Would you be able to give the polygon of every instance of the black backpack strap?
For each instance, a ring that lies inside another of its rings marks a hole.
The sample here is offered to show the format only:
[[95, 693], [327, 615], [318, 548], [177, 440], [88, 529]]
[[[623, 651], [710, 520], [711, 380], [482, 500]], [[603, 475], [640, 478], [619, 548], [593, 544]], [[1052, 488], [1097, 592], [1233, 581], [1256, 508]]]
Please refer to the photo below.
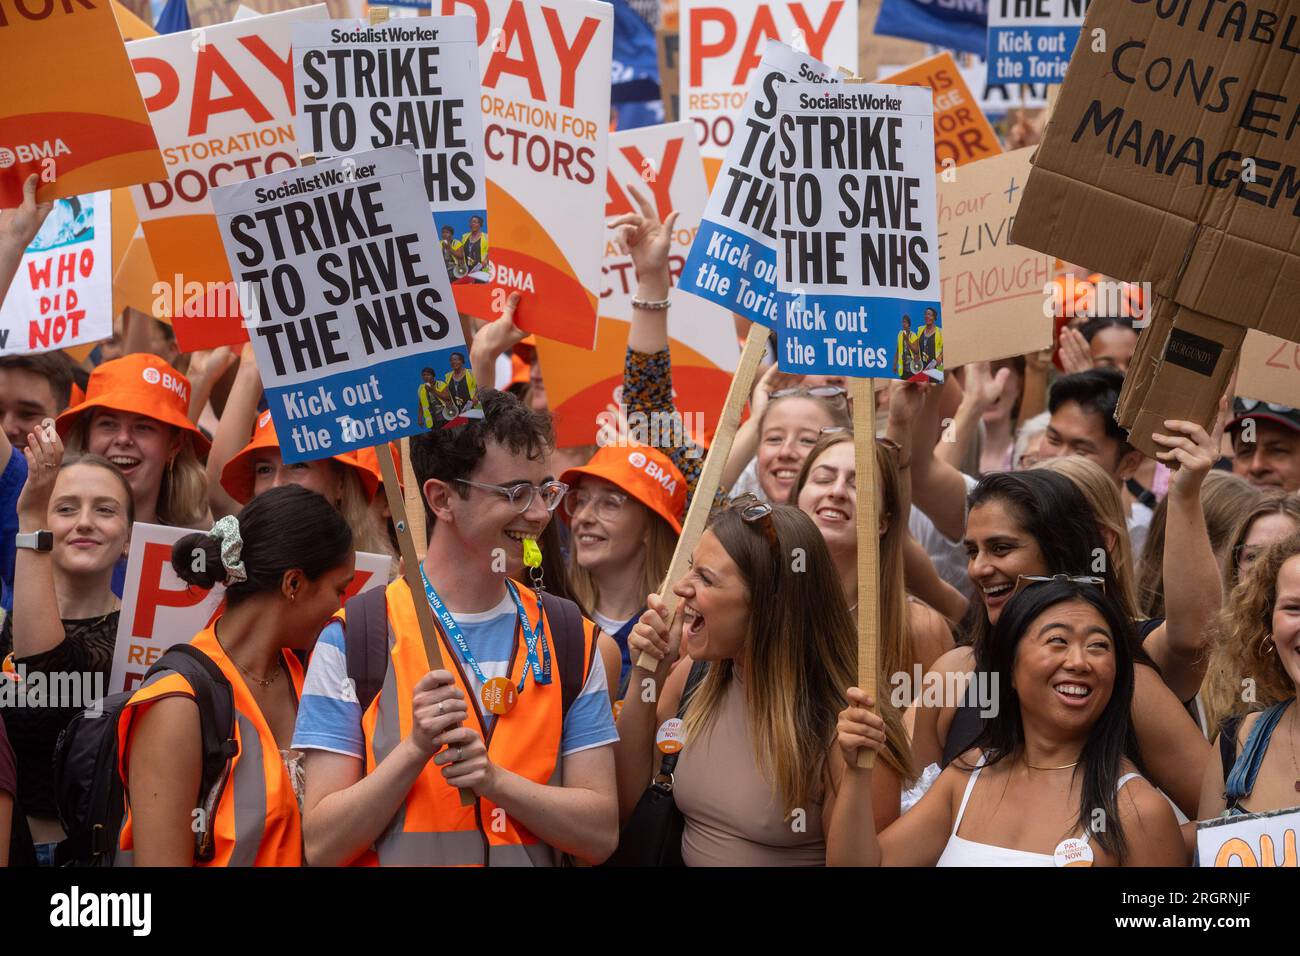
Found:
[[[690, 700], [708, 672], [709, 666], [708, 661], [693, 661], [685, 684], [683, 688], [676, 716], [683, 719]], [[665, 754], [662, 758], [660, 766], [660, 774], [670, 774], [674, 771], [680, 751], [669, 754]]]
[[585, 630], [581, 612], [576, 603], [541, 590], [538, 594], [549, 632], [548, 638], [556, 656], [562, 691], [562, 713], [567, 715], [572, 704], [580, 694], [588, 675], [597, 650], [597, 639], [594, 633], [590, 653], [585, 646]]
[[380, 691], [387, 669], [389, 652], [386, 589], [377, 587], [352, 597], [345, 605], [346, 617], [344, 627], [347, 674], [354, 684], [357, 699], [364, 714]]
[[1237, 736], [1242, 720], [1242, 715], [1238, 714], [1225, 718], [1221, 724], [1219, 746], [1225, 786], [1235, 764], [1237, 755]]

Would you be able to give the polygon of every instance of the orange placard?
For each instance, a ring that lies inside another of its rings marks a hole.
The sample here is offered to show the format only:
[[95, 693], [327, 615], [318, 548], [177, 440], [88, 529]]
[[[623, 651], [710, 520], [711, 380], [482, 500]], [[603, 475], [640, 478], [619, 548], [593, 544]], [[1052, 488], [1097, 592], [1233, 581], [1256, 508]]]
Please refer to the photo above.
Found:
[[164, 178], [164, 165], [109, 0], [51, 0], [40, 4], [0, 3], [0, 61], [3, 71], [3, 94], [0, 98], [0, 208], [16, 207], [21, 201], [23, 183], [33, 172], [42, 176], [37, 198], [48, 201]]
[[963, 78], [950, 52], [945, 52], [919, 62], [893, 75], [880, 79], [880, 83], [931, 87], [934, 100], [934, 134], [937, 172], [1003, 153], [1002, 148], [995, 133]]

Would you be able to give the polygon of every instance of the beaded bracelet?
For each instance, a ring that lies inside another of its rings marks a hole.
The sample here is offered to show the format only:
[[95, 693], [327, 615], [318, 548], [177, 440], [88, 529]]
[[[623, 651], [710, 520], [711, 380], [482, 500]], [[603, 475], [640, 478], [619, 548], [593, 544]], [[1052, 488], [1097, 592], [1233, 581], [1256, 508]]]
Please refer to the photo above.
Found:
[[667, 310], [670, 305], [670, 300], [666, 299], [658, 301], [650, 301], [634, 298], [630, 301], [633, 307], [651, 311], [658, 311]]

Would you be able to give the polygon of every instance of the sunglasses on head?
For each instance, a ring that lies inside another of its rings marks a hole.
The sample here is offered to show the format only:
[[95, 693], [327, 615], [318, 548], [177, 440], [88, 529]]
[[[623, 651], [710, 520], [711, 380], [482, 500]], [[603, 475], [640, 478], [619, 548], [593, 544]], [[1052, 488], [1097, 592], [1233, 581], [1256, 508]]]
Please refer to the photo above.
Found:
[[757, 526], [767, 540], [773, 559], [780, 563], [780, 545], [772, 514], [773, 509], [769, 503], [762, 501], [752, 493], [745, 493], [731, 500], [726, 506], [726, 510], [736, 512], [747, 525]]

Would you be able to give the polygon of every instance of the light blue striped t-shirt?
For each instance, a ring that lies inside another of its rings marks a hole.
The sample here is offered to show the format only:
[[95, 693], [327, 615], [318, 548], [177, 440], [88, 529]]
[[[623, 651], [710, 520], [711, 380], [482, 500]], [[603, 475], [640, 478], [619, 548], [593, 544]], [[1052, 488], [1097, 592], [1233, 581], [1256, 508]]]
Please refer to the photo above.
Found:
[[[292, 745], [297, 750], [325, 750], [364, 759], [365, 750], [361, 723], [362, 713], [354, 689], [347, 676], [345, 641], [343, 626], [337, 620], [326, 627], [315, 646], [303, 688]], [[600, 653], [596, 653], [587, 680], [564, 718], [560, 751], [561, 757], [618, 741], [610, 704], [607, 681]], [[514, 644], [517, 609], [508, 593], [500, 604], [486, 612], [453, 614], [486, 678], [506, 676]], [[468, 666], [469, 691], [477, 697], [481, 685]]]

